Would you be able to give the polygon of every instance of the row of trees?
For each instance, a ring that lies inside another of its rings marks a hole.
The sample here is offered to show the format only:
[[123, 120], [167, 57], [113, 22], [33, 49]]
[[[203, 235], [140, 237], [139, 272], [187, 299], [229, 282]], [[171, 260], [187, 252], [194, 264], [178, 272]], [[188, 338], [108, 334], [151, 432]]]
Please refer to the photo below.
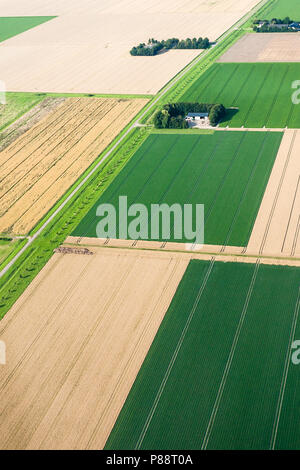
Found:
[[185, 118], [188, 113], [208, 113], [209, 115], [210, 125], [215, 126], [224, 118], [226, 111], [225, 107], [221, 104], [193, 103], [187, 103], [183, 102], [181, 103], [173, 103], [165, 104], [162, 109], [155, 114], [153, 122], [156, 128], [188, 128], [188, 124]]
[[147, 44], [141, 43], [130, 50], [130, 54], [134, 56], [152, 56], [157, 54], [163, 49], [167, 50], [170, 49], [206, 49], [210, 47], [210, 43], [208, 38], [201, 38], [194, 38], [192, 39], [188, 38], [184, 40], [180, 40], [177, 38], [171, 38], [166, 40], [158, 41], [154, 39], [149, 39]]

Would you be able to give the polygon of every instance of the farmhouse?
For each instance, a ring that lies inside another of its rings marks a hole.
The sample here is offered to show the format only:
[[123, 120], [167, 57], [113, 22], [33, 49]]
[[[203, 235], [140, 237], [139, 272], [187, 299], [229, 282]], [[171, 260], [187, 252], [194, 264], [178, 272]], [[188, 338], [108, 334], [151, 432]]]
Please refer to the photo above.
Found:
[[185, 119], [188, 123], [190, 127], [195, 126], [203, 125], [208, 126], [210, 125], [209, 117], [209, 113], [201, 112], [203, 113], [188, 113]]

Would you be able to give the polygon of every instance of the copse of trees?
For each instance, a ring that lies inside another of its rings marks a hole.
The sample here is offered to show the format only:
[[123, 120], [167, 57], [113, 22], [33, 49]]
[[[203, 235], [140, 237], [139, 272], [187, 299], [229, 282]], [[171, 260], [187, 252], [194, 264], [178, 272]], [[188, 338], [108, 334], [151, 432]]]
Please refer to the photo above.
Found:
[[171, 38], [166, 40], [158, 41], [154, 39], [149, 39], [147, 44], [141, 43], [130, 50], [130, 54], [134, 56], [153, 56], [159, 53], [163, 49], [167, 50], [172, 49], [206, 49], [210, 47], [210, 43], [208, 38], [201, 38], [194, 38], [192, 39], [188, 38], [184, 40], [180, 40], [177, 38]]
[[170, 128], [174, 129], [183, 128], [181, 129], [188, 128], [188, 124], [185, 119], [188, 113], [208, 113], [211, 126], [216, 126], [225, 115], [226, 111], [225, 107], [221, 104], [193, 103], [173, 103], [165, 104], [161, 110], [157, 111], [154, 116], [153, 123], [156, 128]]
[[296, 27], [295, 26], [296, 22], [288, 17], [286, 17], [283, 19], [274, 18], [271, 20], [265, 20], [255, 19], [253, 22], [253, 30], [257, 32], [296, 32], [300, 29]]

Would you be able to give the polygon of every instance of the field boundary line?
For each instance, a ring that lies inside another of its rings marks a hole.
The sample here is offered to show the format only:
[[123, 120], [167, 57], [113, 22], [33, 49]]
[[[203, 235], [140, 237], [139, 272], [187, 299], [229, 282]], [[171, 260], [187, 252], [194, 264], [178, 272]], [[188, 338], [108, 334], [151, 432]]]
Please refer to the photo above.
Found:
[[216, 416], [219, 408], [228, 376], [232, 363], [238, 342], [250, 301], [255, 283], [261, 260], [257, 259], [251, 281], [247, 294], [241, 315], [234, 338], [230, 352], [221, 381], [216, 399], [206, 431], [201, 448], [201, 450], [206, 450], [211, 434], [215, 421]]
[[[284, 166], [278, 185], [269, 216], [267, 224], [260, 247], [259, 251], [259, 255], [261, 255], [265, 246], [270, 227], [273, 217], [277, 204], [282, 187], [283, 183], [290, 160], [291, 155], [294, 147], [295, 139], [296, 141], [297, 130], [293, 131], [293, 136], [291, 142], [285, 162]], [[277, 161], [275, 160], [274, 164]]]
[[281, 415], [286, 386], [291, 358], [291, 348], [293, 339], [295, 335], [296, 327], [297, 326], [300, 303], [300, 288], [298, 289], [298, 295], [294, 311], [290, 334], [286, 356], [285, 361], [283, 374], [280, 387], [275, 416], [270, 444], [270, 450], [274, 450], [275, 448], [277, 438], [279, 423]]
[[165, 374], [161, 383], [154, 401], [146, 420], [143, 428], [140, 435], [135, 447], [135, 450], [140, 450], [142, 444], [151, 422], [167, 382], [184, 340], [195, 312], [206, 286], [208, 280], [212, 271], [215, 261], [215, 257], [212, 257], [208, 268], [204, 277], [203, 281], [188, 317], [184, 327], [169, 364]]

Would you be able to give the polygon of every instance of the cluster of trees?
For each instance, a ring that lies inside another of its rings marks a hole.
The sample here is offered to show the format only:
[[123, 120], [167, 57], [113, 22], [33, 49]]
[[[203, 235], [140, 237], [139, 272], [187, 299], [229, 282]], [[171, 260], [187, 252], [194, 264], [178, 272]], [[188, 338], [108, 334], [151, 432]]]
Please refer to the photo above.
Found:
[[225, 107], [221, 104], [193, 103], [187, 103], [184, 102], [180, 103], [173, 103], [165, 104], [162, 109], [155, 114], [153, 122], [156, 128], [188, 128], [188, 124], [185, 118], [188, 113], [208, 113], [209, 115], [210, 124], [213, 126], [217, 125], [225, 115], [226, 111]]
[[258, 19], [254, 20], [253, 25], [253, 30], [257, 32], [285, 32], [296, 31], [298, 30], [292, 27], [295, 23], [293, 20], [288, 17], [286, 17], [283, 19], [274, 18], [271, 20], [260, 20]]
[[177, 38], [171, 38], [166, 40], [158, 41], [154, 39], [149, 39], [147, 44], [141, 43], [130, 50], [130, 54], [134, 56], [152, 56], [157, 54], [163, 49], [167, 50], [170, 49], [206, 49], [210, 47], [210, 43], [208, 38], [201, 38], [194, 38], [192, 39], [188, 38], [184, 40], [180, 40]]

